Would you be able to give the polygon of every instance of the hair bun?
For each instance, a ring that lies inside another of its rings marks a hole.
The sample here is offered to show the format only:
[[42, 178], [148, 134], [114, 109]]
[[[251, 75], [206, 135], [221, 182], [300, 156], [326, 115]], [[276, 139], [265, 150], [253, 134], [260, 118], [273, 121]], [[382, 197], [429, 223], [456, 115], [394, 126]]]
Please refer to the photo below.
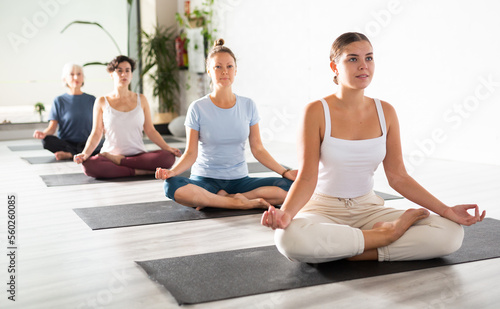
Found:
[[214, 47], [221, 46], [223, 46], [225, 42], [224, 39], [220, 38], [216, 40], [215, 39], [214, 46]]

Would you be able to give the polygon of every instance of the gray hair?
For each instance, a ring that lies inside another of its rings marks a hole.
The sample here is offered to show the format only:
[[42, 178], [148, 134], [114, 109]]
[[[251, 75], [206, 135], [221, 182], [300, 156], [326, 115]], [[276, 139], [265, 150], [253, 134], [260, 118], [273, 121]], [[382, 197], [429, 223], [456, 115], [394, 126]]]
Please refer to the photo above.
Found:
[[[84, 76], [83, 68], [81, 65], [74, 63], [66, 63], [63, 67], [62, 72], [62, 76], [61, 76], [63, 83], [64, 86], [68, 86], [65, 81], [65, 79], [71, 72], [75, 67], [79, 69], [82, 73], [82, 76]], [[83, 82], [82, 85], [83, 87]]]

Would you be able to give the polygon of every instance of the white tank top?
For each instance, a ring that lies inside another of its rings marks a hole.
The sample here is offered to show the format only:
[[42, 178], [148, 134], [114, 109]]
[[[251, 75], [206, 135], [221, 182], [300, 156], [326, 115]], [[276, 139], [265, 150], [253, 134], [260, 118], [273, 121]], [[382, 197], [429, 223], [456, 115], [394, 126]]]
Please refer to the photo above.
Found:
[[323, 105], [325, 117], [325, 131], [324, 138], [321, 145], [318, 181], [315, 191], [319, 193], [335, 197], [344, 198], [355, 198], [366, 194], [373, 190], [373, 175], [378, 166], [385, 158], [386, 150], [386, 123], [381, 103], [378, 99], [374, 99], [382, 133], [381, 137], [363, 140], [348, 140], [336, 138], [331, 136], [331, 119], [328, 105], [324, 99], [320, 99]]
[[105, 106], [103, 112], [103, 120], [105, 136], [105, 141], [101, 150], [101, 152], [106, 152], [128, 156], [136, 155], [140, 153], [146, 152], [145, 146], [143, 140], [143, 128], [145, 119], [140, 100], [140, 94], [137, 94], [137, 107], [128, 112], [119, 111], [111, 107], [106, 97], [105, 98]]

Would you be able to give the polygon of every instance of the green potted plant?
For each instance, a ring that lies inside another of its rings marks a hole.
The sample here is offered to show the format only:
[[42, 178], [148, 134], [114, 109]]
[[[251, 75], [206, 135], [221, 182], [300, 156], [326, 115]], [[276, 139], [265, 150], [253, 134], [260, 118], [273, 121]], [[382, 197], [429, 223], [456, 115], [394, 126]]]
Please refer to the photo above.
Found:
[[[197, 7], [191, 12], [187, 16], [176, 13], [176, 19], [179, 26], [183, 28], [195, 28], [202, 27], [201, 34], [203, 35], [205, 48], [204, 52], [206, 56], [209, 51], [212, 47], [212, 42], [213, 44], [215, 34], [218, 30], [214, 28], [213, 17], [213, 8], [214, 0], [206, 0], [201, 3], [202, 7], [200, 8]], [[185, 33], [182, 33], [181, 36], [185, 37]], [[195, 50], [200, 47], [195, 46]]]
[[45, 107], [43, 103], [41, 102], [37, 102], [34, 106], [35, 112], [39, 114], [40, 120], [40, 122], [43, 122], [43, 117], [42, 113], [45, 111]]
[[176, 58], [175, 39], [177, 35], [175, 27], [164, 28], [160, 26], [156, 26], [153, 32], [149, 34], [143, 31], [142, 53], [144, 65], [141, 78], [148, 74], [152, 85], [153, 96], [159, 98], [159, 105], [158, 112], [155, 116], [154, 122], [157, 124], [167, 124], [178, 115], [179, 109], [179, 70]]

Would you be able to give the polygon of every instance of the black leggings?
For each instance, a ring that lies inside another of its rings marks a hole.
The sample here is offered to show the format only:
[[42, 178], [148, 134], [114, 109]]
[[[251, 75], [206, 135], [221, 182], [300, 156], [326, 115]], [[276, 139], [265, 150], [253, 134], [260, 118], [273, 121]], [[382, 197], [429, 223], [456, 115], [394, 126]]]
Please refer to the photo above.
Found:
[[[63, 140], [53, 135], [48, 135], [42, 140], [42, 144], [44, 148], [54, 153], [60, 151], [68, 152], [75, 155], [82, 152], [85, 146], [86, 142], [76, 143], [69, 141]], [[92, 155], [98, 154], [101, 150], [103, 143], [103, 139], [96, 148]]]

